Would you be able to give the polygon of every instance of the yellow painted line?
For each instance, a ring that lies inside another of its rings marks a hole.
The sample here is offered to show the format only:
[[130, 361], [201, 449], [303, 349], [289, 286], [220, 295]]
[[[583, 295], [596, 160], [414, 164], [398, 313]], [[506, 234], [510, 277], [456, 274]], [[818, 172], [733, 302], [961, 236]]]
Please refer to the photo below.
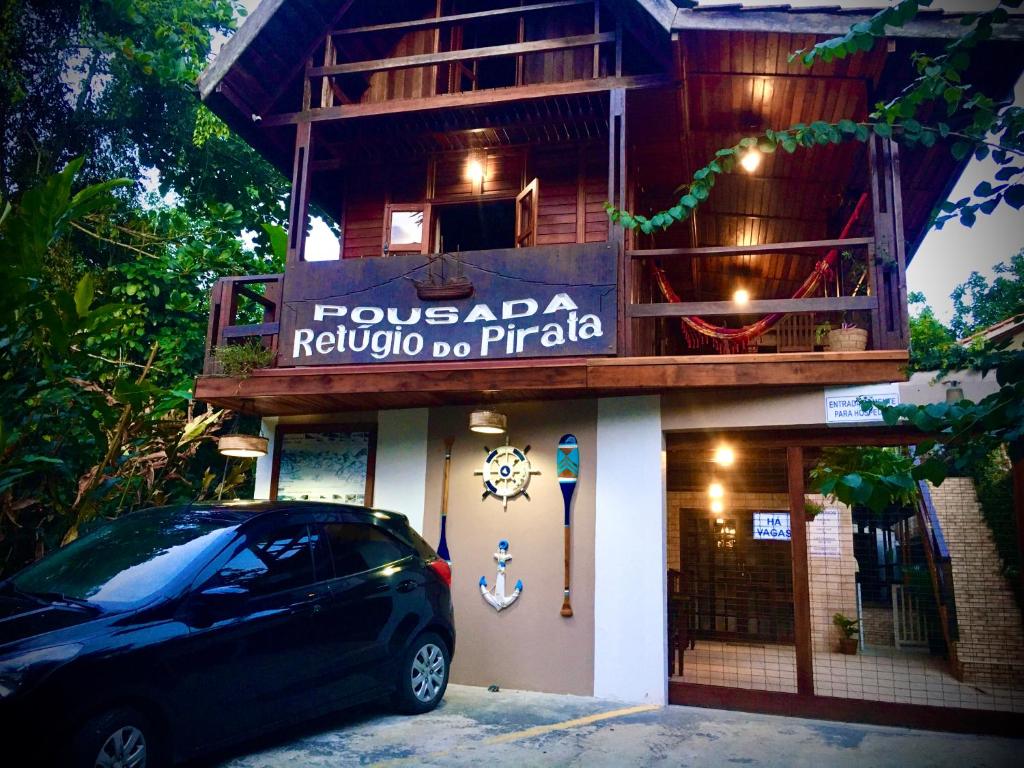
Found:
[[[532, 738], [554, 732], [572, 729], [604, 721], [661, 709], [660, 705], [641, 705], [608, 711], [566, 721], [533, 727], [519, 731], [495, 736], [483, 740], [482, 744], [489, 746], [507, 743]], [[434, 759], [450, 755], [455, 750], [445, 750], [379, 762], [372, 764], [369, 768], [381, 768], [419, 763], [426, 759]]]
[[656, 705], [641, 705], [596, 714], [548, 725], [537, 726], [520, 731], [491, 737], [482, 742], [487, 745], [502, 744], [534, 737], [561, 730], [567, 730], [603, 721], [656, 710], [660, 707]]

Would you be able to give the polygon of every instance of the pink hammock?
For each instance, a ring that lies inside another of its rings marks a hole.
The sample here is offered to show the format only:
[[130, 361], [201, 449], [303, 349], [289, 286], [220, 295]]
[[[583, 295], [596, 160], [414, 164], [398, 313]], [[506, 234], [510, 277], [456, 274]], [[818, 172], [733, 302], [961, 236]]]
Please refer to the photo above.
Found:
[[[699, 316], [684, 316], [680, 318], [683, 336], [690, 348], [699, 346], [702, 337], [709, 338], [720, 353], [745, 351], [750, 341], [763, 334], [784, 317], [786, 313], [772, 313], [751, 324], [738, 328], [731, 328], [713, 325]], [[840, 251], [834, 247], [823, 259], [817, 262], [813, 270], [793, 295], [794, 299], [805, 298], [815, 290], [824, 278], [831, 275]], [[681, 299], [671, 286], [663, 269], [651, 262], [653, 276], [665, 300], [671, 303], [681, 303]], [[850, 218], [842, 230], [839, 239], [846, 239], [870, 197], [866, 191], [861, 196]]]

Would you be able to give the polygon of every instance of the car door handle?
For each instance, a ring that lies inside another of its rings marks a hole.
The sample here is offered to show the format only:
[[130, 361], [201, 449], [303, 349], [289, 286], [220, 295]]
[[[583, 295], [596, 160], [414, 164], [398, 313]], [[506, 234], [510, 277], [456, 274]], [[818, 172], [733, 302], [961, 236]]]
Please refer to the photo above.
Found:
[[289, 611], [294, 614], [305, 613], [313, 614], [314, 615], [320, 613], [322, 609], [322, 604], [320, 600], [313, 600], [309, 601], [298, 602], [289, 606]]
[[401, 593], [407, 593], [413, 591], [417, 586], [417, 581], [411, 580], [405, 580], [399, 583], [397, 587], [397, 591]]

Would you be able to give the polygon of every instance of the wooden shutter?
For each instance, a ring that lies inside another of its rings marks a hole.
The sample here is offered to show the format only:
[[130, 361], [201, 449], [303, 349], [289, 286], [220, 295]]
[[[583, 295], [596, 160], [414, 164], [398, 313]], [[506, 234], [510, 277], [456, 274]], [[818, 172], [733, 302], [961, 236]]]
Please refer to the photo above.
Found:
[[515, 232], [515, 247], [532, 247], [536, 245], [538, 213], [539, 181], [535, 177], [516, 197]]

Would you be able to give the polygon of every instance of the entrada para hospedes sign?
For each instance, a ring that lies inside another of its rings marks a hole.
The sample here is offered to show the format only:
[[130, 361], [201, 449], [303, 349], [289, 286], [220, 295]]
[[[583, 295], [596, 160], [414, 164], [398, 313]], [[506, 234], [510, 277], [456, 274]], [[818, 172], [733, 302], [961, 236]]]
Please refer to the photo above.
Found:
[[290, 266], [284, 282], [284, 307], [280, 340], [280, 364], [287, 366], [499, 359], [614, 354], [616, 347], [616, 288], [614, 251], [605, 243], [551, 248], [540, 252], [518, 249], [466, 253], [462, 257], [462, 272], [474, 285], [473, 295], [463, 300], [421, 301], [412, 280], [427, 280], [427, 263], [422, 255], [325, 262], [306, 262]]

